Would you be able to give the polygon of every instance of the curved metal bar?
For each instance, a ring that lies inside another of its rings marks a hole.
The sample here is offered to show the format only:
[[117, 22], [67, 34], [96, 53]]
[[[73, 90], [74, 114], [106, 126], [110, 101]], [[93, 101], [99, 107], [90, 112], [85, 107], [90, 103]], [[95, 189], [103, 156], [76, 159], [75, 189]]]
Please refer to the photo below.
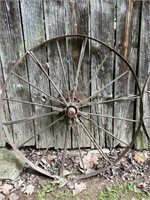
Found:
[[[90, 37], [85, 35], [69, 35], [65, 36], [61, 36], [55, 37], [51, 39], [47, 40], [33, 48], [29, 50], [30, 52], [35, 50], [42, 46], [47, 44], [47, 43], [57, 39], [58, 40], [63, 38], [74, 37], [80, 37], [86, 39], [90, 39], [103, 45], [112, 51], [119, 57], [121, 58], [128, 67], [132, 74], [135, 80], [135, 81], [139, 95], [140, 99], [140, 119], [142, 122], [143, 118], [143, 107], [142, 94], [136, 74], [134, 70], [125, 58], [115, 50], [115, 49], [101, 41]], [[138, 134], [142, 123], [140, 121], [139, 123], [136, 130], [132, 140], [130, 144], [125, 150], [113, 163], [111, 163], [113, 164], [93, 172], [86, 175], [82, 175], [77, 177], [78, 179], [82, 179], [97, 175], [98, 174], [104, 171], [105, 171], [111, 167], [112, 167], [112, 165], [117, 163], [129, 150], [133, 145], [136, 138]], [[12, 140], [9, 134], [7, 133], [5, 133], [8, 140], [11, 145], [16, 152], [22, 160], [23, 160], [28, 164], [34, 169], [52, 178], [60, 179], [59, 178], [61, 177], [53, 175], [52, 175], [48, 173], [48, 172], [40, 168], [35, 166], [31, 161], [27, 159], [15, 145]], [[7, 86], [7, 82], [9, 81], [11, 74], [12, 71], [10, 71], [4, 85], [2, 89], [2, 94], [0, 98], [0, 112], [2, 108], [3, 98], [3, 96]], [[26, 57], [27, 53], [25, 53], [22, 58], [20, 58], [17, 62], [12, 68], [13, 71], [17, 65]]]
[[[143, 100], [146, 87], [147, 84], [150, 78], [150, 72], [147, 77], [143, 86], [142, 93], [142, 100]], [[147, 131], [146, 126], [144, 122], [145, 117], [143, 116], [142, 126], [146, 136], [149, 142], [150, 142], [150, 137]], [[149, 94], [149, 93], [148, 92], [148, 94]], [[143, 106], [144, 106], [144, 105], [143, 104]]]
[[80, 175], [76, 177], [79, 179], [84, 179], [89, 178], [93, 176], [95, 176], [103, 172], [104, 172], [109, 169], [124, 157], [129, 150], [131, 149], [134, 144], [135, 141], [137, 137], [141, 127], [141, 123], [140, 122], [135, 133], [130, 144], [129, 145], [122, 153], [116, 160], [112, 162], [112, 165], [107, 166], [103, 168], [101, 168], [95, 171], [85, 175]]

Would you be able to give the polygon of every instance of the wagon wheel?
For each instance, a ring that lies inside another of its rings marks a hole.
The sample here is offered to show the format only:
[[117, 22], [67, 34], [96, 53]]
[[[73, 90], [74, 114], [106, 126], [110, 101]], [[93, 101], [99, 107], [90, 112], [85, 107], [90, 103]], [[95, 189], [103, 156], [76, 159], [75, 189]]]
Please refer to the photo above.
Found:
[[[36, 170], [52, 178], [56, 178], [63, 177], [64, 171], [68, 166], [66, 153], [68, 148], [77, 148], [80, 161], [81, 162], [70, 164], [71, 173], [79, 178], [85, 178], [93, 176], [105, 171], [118, 162], [128, 151], [132, 147], [140, 129], [142, 116], [142, 105], [140, 88], [134, 71], [130, 65], [115, 49], [99, 40], [83, 35], [67, 35], [50, 39], [31, 49], [22, 56], [12, 68], [5, 82], [2, 92], [2, 108], [7, 120], [2, 122], [4, 131], [8, 142], [20, 157], [29, 165]], [[97, 149], [98, 161], [92, 165], [90, 173], [85, 165], [81, 147], [89, 147]], [[46, 146], [43, 155], [35, 155], [30, 155], [21, 147], [26, 146], [35, 145], [39, 148], [43, 148], [40, 142], [45, 138], [51, 137], [52, 141], [45, 140]], [[49, 149], [51, 147], [63, 149], [63, 153], [59, 150], [61, 158], [53, 170], [52, 165], [56, 164], [54, 161], [48, 162], [42, 160], [50, 153]], [[138, 102], [140, 106], [139, 109], [140, 116], [132, 115], [134, 107]], [[125, 147], [119, 152], [113, 153], [112, 147]], [[110, 150], [110, 154], [106, 154], [103, 147], [108, 147]], [[70, 163], [72, 159], [70, 156]]]
[[150, 143], [150, 135], [149, 137], [150, 131], [150, 127], [149, 120], [150, 122], [150, 117], [148, 113], [150, 113], [148, 109], [145, 108], [150, 108], [150, 73], [149, 73], [145, 81], [142, 91], [143, 101], [145, 102], [146, 99], [147, 101], [147, 107], [144, 102], [143, 108], [144, 107], [143, 109], [144, 111], [143, 118], [143, 129], [145, 133], [147, 138], [149, 141]]

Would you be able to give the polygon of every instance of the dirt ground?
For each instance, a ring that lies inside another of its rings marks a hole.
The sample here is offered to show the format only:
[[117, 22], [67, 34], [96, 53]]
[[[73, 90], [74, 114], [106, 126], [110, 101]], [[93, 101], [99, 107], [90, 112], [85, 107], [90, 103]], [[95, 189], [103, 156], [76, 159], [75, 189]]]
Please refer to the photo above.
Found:
[[[73, 185], [65, 184], [64, 187], [59, 188], [57, 182], [49, 178], [35, 172], [31, 170], [27, 169], [15, 180], [6, 180], [0, 181], [0, 200], [57, 200], [61, 199], [72, 200], [70, 199], [77, 200], [119, 200], [150, 200], [150, 152], [148, 151], [134, 152], [136, 151], [130, 151], [128, 155], [124, 158], [115, 166], [111, 169], [95, 177], [73, 182], [69, 183]], [[111, 196], [109, 197], [103, 193], [104, 188], [110, 188], [113, 186], [115, 188], [107, 190]], [[129, 186], [125, 188], [124, 183], [135, 183]], [[119, 198], [113, 194], [116, 193], [120, 195]], [[126, 197], [122, 197], [123, 193], [127, 193]]]

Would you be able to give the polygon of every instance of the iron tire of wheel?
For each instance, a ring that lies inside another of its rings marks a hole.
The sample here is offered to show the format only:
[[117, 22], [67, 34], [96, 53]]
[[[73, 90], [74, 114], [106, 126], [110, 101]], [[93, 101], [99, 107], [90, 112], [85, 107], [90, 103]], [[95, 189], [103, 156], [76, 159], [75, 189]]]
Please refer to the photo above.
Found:
[[[58, 179], [63, 176], [64, 165], [68, 146], [67, 139], [73, 133], [72, 139], [76, 138], [77, 142], [76, 147], [79, 151], [80, 155], [80, 161], [82, 162], [84, 170], [84, 174], [75, 174], [78, 179], [87, 178], [101, 173], [107, 170], [120, 161], [133, 146], [141, 126], [143, 116], [142, 93], [134, 70], [125, 58], [112, 47], [99, 40], [83, 35], [66, 35], [57, 37], [47, 40], [31, 49], [20, 58], [12, 68], [6, 79], [2, 89], [1, 108], [2, 113], [8, 105], [11, 114], [9, 120], [2, 122], [3, 129], [9, 128], [15, 132], [17, 125], [22, 126], [27, 122], [35, 123], [35, 121], [48, 116], [54, 117], [48, 126], [55, 128], [54, 125], [60, 122], [66, 127], [64, 135], [64, 145], [62, 159], [58, 174], [52, 173], [44, 169], [41, 165], [37, 165], [23, 153], [20, 146], [8, 131], [4, 131], [8, 142], [21, 159], [34, 169], [41, 173], [50, 177]], [[83, 159], [81, 155], [81, 146], [79, 138], [83, 133], [93, 148], [96, 148], [105, 164], [101, 167], [97, 167], [94, 171], [87, 173], [84, 167]], [[105, 154], [101, 145], [102, 139], [108, 138], [110, 143], [106, 145], [110, 148], [119, 145], [123, 146], [123, 150], [114, 159]], [[24, 112], [21, 113], [22, 119], [15, 119], [16, 113], [15, 109], [10, 109], [15, 105], [18, 107], [23, 105], [27, 108], [33, 107], [30, 117], [23, 114]], [[49, 93], [39, 86], [35, 85], [35, 78], [40, 82], [40, 76], [44, 76], [50, 89]], [[127, 137], [134, 128], [129, 144], [122, 136], [122, 127], [130, 127], [125, 134]], [[28, 100], [20, 95], [19, 99], [15, 99], [18, 94], [18, 90], [22, 91], [25, 86], [28, 98]], [[136, 117], [131, 114], [135, 105], [139, 105]], [[21, 74], [20, 70], [23, 64], [24, 70], [29, 75]], [[40, 93], [44, 94], [40, 100], [34, 96]], [[37, 133], [31, 138], [38, 142], [37, 137], [40, 133]], [[40, 72], [38, 78], [34, 72], [36, 69]], [[80, 127], [80, 132], [77, 131], [76, 127]], [[41, 106], [42, 110], [36, 111]], [[106, 128], [109, 123], [110, 129]], [[25, 140], [24, 144], [30, 142]], [[42, 52], [42, 57], [38, 52]], [[132, 80], [132, 84], [127, 83]], [[47, 57], [45, 60], [43, 54]], [[44, 111], [50, 109], [50, 112]], [[73, 148], [70, 144], [69, 148]], [[129, 108], [128, 113], [126, 108]], [[43, 115], [42, 111], [46, 112]], [[18, 133], [13, 133], [14, 135]]]
[[[150, 91], [148, 90], [147, 89], [148, 84], [150, 81], [150, 72], [147, 77], [143, 86], [142, 93], [142, 99], [146, 98], [144, 97], [149, 97], [150, 95]], [[148, 132], [147, 123], [146, 123], [150, 118], [150, 116], [147, 116], [143, 115], [143, 121], [142, 126], [146, 136], [149, 142], [150, 142], [150, 137]], [[144, 112], [146, 112], [145, 105], [144, 103], [143, 108], [144, 106]]]

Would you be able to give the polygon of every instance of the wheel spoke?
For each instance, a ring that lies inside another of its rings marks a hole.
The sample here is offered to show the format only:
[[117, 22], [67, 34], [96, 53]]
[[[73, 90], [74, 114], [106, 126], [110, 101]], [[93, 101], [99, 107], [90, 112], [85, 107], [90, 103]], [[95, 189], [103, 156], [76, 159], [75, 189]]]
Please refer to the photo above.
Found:
[[116, 81], [123, 77], [124, 76], [130, 71], [128, 70], [126, 71], [122, 74], [109, 83], [107, 84], [99, 90], [97, 91], [89, 97], [82, 102], [78, 104], [81, 105], [82, 105], [89, 101], [91, 99], [95, 98], [98, 94], [98, 93], [102, 91], [106, 88], [112, 84]]
[[150, 94], [150, 91], [145, 90], [146, 93]]
[[80, 106], [80, 108], [89, 106], [101, 104], [110, 103], [114, 102], [121, 101], [131, 100], [132, 101], [136, 99], [140, 99], [141, 97], [137, 95], [133, 95], [133, 96], [122, 97], [108, 100], [104, 101], [96, 102], [88, 102], [85, 104]]
[[66, 73], [65, 72], [65, 68], [63, 62], [62, 56], [59, 43], [57, 40], [56, 45], [57, 43], [57, 48], [60, 61], [63, 73], [65, 84], [68, 95], [69, 103], [71, 100], [70, 101], [69, 87], [69, 83], [67, 81]]
[[19, 146], [19, 149], [21, 147], [30, 141], [37, 136], [39, 136], [46, 130], [55, 124], [59, 121], [63, 119], [65, 117], [63, 116], [62, 116], [47, 126], [38, 133], [35, 134], [35, 135], [31, 137], [26, 141]]
[[80, 111], [79, 114], [86, 116], [90, 116], [89, 115], [93, 116], [97, 116], [103, 118], [109, 118], [119, 120], [124, 120], [125, 121], [138, 123], [141, 121], [138, 120], [128, 119], [120, 117], [109, 116], [107, 115], [103, 115], [99, 113], [92, 113], [84, 112]]
[[61, 165], [60, 172], [60, 177], [64, 176], [63, 175], [64, 168], [65, 160], [67, 149], [68, 138], [69, 132], [71, 128], [71, 123], [70, 125], [71, 121], [72, 120], [69, 120], [68, 129], [65, 134], [65, 140], [63, 153]]
[[60, 96], [65, 104], [66, 106], [67, 104], [67, 103], [65, 99], [60, 91], [51, 78], [47, 73], [43, 66], [42, 67], [42, 63], [40, 62], [32, 51], [29, 51], [27, 52], [30, 56], [40, 68], [49, 80]]
[[85, 87], [87, 90], [92, 80], [96, 77], [99, 72], [100, 69], [105, 62], [108, 57], [110, 53], [110, 52], [106, 55], [105, 56], [100, 65], [94, 74], [86, 85]]
[[35, 116], [24, 118], [17, 120], [10, 121], [6, 122], [3, 122], [4, 125], [10, 125], [19, 123], [26, 122], [28, 121], [37, 119], [42, 118], [48, 116], [55, 115], [59, 113], [57, 112], [49, 112], [51, 113], [47, 113], [43, 115]]
[[80, 123], [80, 121], [77, 117], [76, 121], [80, 126], [81, 127], [82, 127], [85, 132], [90, 139], [96, 147], [101, 155], [103, 156], [105, 160], [111, 164], [112, 164], [108, 157], [103, 151], [99, 144], [98, 144], [96, 140], [91, 134], [85, 126], [82, 121]]
[[85, 38], [82, 43], [82, 47], [81, 48], [79, 60], [77, 69], [76, 74], [75, 80], [73, 88], [73, 93], [72, 95], [73, 97], [72, 96], [73, 100], [74, 102], [75, 91], [77, 90], [79, 78], [79, 75], [82, 63], [85, 52], [87, 42], [87, 38]]
[[49, 97], [52, 101], [60, 103], [64, 105], [64, 103], [60, 101], [54, 97], [53, 97], [47, 93], [36, 86], [34, 85], [30, 82], [26, 80], [14, 72], [11, 73], [17, 77], [31, 86], [44, 94]]
[[[52, 141], [53, 140], [51, 140], [48, 145], [48, 146], [40, 158], [40, 159], [37, 160], [35, 164], [37, 167], [39, 165], [42, 159], [43, 159], [47, 152], [50, 147], [50, 145]], [[60, 124], [56, 129], [57, 134], [56, 132], [55, 136], [56, 136], [60, 133], [58, 131], [62, 126], [62, 124]]]
[[[77, 130], [76, 136], [77, 144], [78, 148], [81, 161], [84, 172], [84, 174], [86, 174], [86, 170], [84, 164], [82, 156], [81, 149], [79, 141], [79, 135]], [[78, 125], [77, 124], [77, 126], [78, 126]]]
[[129, 145], [127, 144], [121, 140], [117, 137], [115, 136], [111, 133], [100, 126], [96, 124], [96, 122], [94, 120], [87, 118], [83, 116], [82, 115], [83, 118], [89, 121], [93, 124], [95, 125], [93, 126], [95, 126], [103, 131], [117, 140], [123, 144], [127, 146]]
[[145, 116], [144, 119], [150, 119], [150, 116]]
[[47, 108], [51, 108], [56, 111], [61, 112], [64, 110], [61, 108], [48, 105], [44, 105], [42, 104], [36, 103], [25, 101], [15, 99], [7, 98], [3, 98], [3, 100], [11, 101], [20, 103], [33, 105], [38, 106], [46, 107]]

